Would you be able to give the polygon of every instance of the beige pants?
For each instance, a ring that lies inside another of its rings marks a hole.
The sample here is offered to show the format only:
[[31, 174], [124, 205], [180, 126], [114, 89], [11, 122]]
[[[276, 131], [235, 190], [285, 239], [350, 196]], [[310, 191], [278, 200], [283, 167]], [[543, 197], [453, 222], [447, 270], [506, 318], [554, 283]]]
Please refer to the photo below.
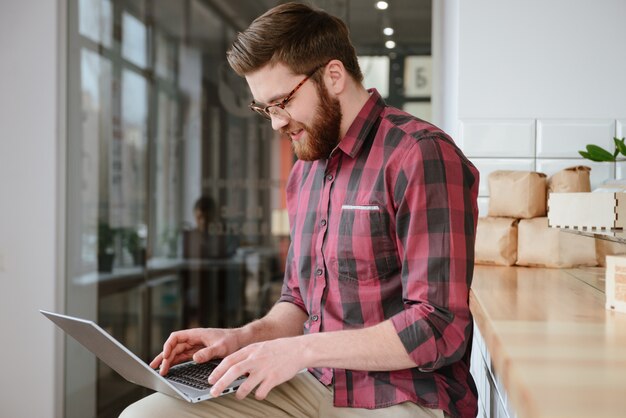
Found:
[[261, 417], [343, 417], [444, 418], [444, 411], [425, 408], [411, 402], [407, 402], [386, 408], [371, 410], [360, 408], [337, 408], [333, 406], [333, 389], [323, 385], [309, 373], [305, 372], [271, 390], [265, 401], [257, 401], [252, 394], [240, 401], [232, 394], [193, 404], [159, 393], [151, 395], [131, 405], [123, 411], [119, 418], [140, 418], [175, 417], [179, 418], [216, 417], [222, 418]]

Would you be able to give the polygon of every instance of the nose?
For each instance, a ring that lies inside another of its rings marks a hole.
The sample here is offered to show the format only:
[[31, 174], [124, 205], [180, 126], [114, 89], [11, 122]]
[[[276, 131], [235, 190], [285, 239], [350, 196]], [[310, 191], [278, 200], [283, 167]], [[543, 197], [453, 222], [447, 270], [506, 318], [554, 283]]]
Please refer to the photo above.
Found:
[[289, 120], [288, 118], [278, 116], [274, 115], [271, 115], [271, 121], [272, 129], [277, 131], [288, 124]]

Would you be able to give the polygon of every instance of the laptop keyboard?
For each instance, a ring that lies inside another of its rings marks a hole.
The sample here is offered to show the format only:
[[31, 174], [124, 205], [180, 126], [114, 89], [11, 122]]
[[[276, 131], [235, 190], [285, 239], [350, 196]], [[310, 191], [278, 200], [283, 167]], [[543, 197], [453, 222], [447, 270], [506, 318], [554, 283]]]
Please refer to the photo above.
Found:
[[167, 379], [201, 390], [210, 388], [211, 386], [208, 382], [208, 377], [217, 365], [211, 362], [205, 363], [189, 363], [181, 365], [170, 370], [166, 377]]

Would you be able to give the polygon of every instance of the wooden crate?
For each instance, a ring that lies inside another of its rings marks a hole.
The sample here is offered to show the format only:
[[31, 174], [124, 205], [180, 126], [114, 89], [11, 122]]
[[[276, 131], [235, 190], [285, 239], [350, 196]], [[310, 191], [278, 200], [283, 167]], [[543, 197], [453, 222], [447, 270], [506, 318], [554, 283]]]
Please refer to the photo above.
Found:
[[626, 256], [610, 256], [606, 256], [606, 291], [606, 309], [613, 310], [626, 313]]
[[548, 222], [550, 227], [566, 228], [582, 230], [601, 230], [624, 229], [626, 225], [626, 192], [584, 192], [582, 193], [550, 193], [548, 201]]

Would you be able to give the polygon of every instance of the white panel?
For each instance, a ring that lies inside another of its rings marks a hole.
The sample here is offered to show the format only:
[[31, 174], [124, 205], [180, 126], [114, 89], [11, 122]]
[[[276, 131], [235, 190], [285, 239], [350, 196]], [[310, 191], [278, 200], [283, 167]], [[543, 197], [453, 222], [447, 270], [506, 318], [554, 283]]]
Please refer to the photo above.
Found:
[[477, 200], [478, 205], [479, 217], [486, 217], [488, 216], [488, 212], [489, 198], [487, 197], [479, 197]]
[[605, 181], [614, 178], [615, 164], [608, 162], [595, 162], [584, 159], [537, 159], [536, 163], [537, 171], [544, 173], [549, 176], [550, 176], [563, 169], [569, 167], [581, 165], [591, 167], [590, 180], [592, 190]]
[[621, 119], [616, 121], [616, 137], [621, 138], [626, 137], [626, 119]]
[[458, 66], [459, 54], [459, 0], [449, 0], [445, 2], [432, 1], [433, 15], [432, 29], [433, 73], [433, 93], [431, 99], [433, 106], [433, 122], [454, 138], [458, 138], [458, 127], [459, 123], [458, 114], [458, 92], [459, 70]]
[[363, 84], [366, 88], [376, 88], [382, 97], [385, 98], [389, 96], [389, 57], [385, 56], [358, 56], [358, 61], [364, 77]]
[[492, 159], [472, 158], [471, 160], [478, 169], [480, 173], [480, 179], [479, 196], [484, 197], [489, 196], [488, 183], [488, 177], [491, 172], [498, 170], [513, 170], [534, 171], [534, 159]]
[[535, 120], [469, 120], [461, 121], [460, 128], [460, 146], [466, 155], [470, 157], [506, 157], [531, 158], [535, 156]]
[[580, 157], [579, 150], [584, 150], [587, 144], [593, 144], [598, 145], [610, 151], [614, 149], [613, 137], [615, 132], [615, 120], [537, 120], [537, 157], [552, 158], [573, 158]]
[[615, 178], [618, 179], [625, 179], [626, 177], [626, 161], [621, 161], [623, 162], [618, 162], [616, 163]]
[[[68, 39], [62, 35], [69, 23], [61, 24], [67, 13], [63, 13], [63, 1], [36, 0], [12, 2], [0, 1], [0, 132], [0, 251], [4, 256], [4, 271], [0, 272], [0, 328], [4, 342], [0, 348], [0, 356], [3, 360], [3, 374], [10, 377], [10, 381], [4, 380], [0, 392], [0, 417], [25, 417], [51, 418], [61, 416], [63, 399], [57, 387], [63, 384], [63, 365], [57, 362], [63, 359], [58, 352], [61, 333], [39, 313], [37, 309], [62, 310], [64, 305], [59, 300], [64, 291], [59, 271], [64, 260], [59, 255], [65, 252], [56, 247], [65, 243], [57, 239], [64, 234], [63, 225], [56, 224], [66, 214], [57, 212], [64, 206], [60, 189], [64, 171], [59, 161], [64, 161], [65, 140], [60, 133], [64, 108], [59, 108], [60, 96], [66, 94], [65, 73], [61, 68], [67, 60], [62, 50]], [[90, 411], [84, 411], [84, 416], [90, 416]]]

